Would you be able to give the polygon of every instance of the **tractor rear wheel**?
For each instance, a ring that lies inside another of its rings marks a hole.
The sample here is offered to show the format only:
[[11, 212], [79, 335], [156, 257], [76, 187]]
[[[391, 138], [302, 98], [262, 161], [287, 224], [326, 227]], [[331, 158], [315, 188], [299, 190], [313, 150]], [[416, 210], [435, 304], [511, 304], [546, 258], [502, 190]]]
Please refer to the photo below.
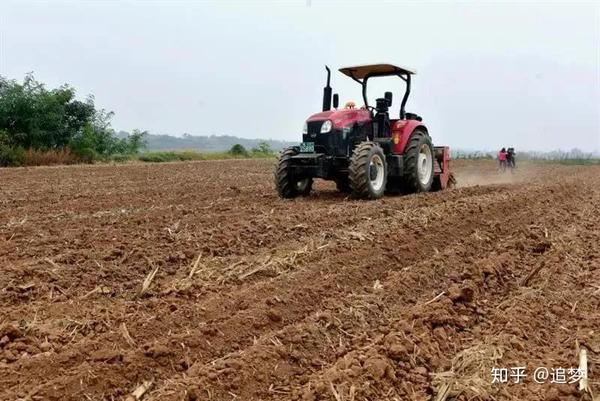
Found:
[[382, 197], [386, 188], [387, 174], [387, 168], [385, 155], [381, 147], [372, 142], [363, 142], [356, 147], [350, 160], [349, 171], [349, 184], [353, 198], [366, 199], [376, 199]]
[[428, 134], [424, 130], [416, 129], [413, 133], [407, 144], [404, 157], [405, 165], [405, 170], [403, 179], [405, 188], [408, 193], [412, 193], [427, 192], [431, 190], [434, 177], [434, 155], [432, 142]]
[[305, 196], [309, 195], [313, 184], [313, 179], [309, 177], [295, 177], [292, 172], [291, 165], [291, 157], [299, 153], [295, 149], [290, 147], [283, 150], [279, 156], [275, 169], [274, 174], [275, 183], [278, 193], [281, 198], [293, 198], [300, 195]]

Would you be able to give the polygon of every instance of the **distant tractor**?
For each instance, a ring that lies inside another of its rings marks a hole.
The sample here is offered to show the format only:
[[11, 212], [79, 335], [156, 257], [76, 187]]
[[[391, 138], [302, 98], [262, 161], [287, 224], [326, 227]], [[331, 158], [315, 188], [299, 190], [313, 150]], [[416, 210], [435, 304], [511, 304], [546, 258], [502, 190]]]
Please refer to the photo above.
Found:
[[[332, 95], [330, 84], [331, 72], [327, 66], [327, 83], [324, 89], [322, 112], [310, 116], [304, 125], [302, 143], [298, 146], [289, 147], [280, 154], [275, 170], [275, 182], [278, 194], [283, 198], [292, 198], [310, 193], [315, 178], [335, 181], [338, 191], [351, 194], [353, 198], [374, 199], [382, 197], [386, 193], [414, 193], [441, 190], [455, 183], [449, 167], [449, 150], [448, 146], [434, 147], [427, 128], [417, 114], [404, 112], [411, 86], [411, 76], [416, 72], [389, 64], [375, 64], [342, 68], [338, 70], [361, 85], [364, 106], [357, 109], [351, 101], [342, 109], [338, 109], [339, 99], [337, 94]], [[398, 119], [389, 118], [389, 109], [392, 104], [392, 92], [385, 92], [384, 97], [376, 99], [375, 107], [369, 106], [367, 98], [367, 82], [371, 77], [398, 76], [407, 84], [402, 100]]]

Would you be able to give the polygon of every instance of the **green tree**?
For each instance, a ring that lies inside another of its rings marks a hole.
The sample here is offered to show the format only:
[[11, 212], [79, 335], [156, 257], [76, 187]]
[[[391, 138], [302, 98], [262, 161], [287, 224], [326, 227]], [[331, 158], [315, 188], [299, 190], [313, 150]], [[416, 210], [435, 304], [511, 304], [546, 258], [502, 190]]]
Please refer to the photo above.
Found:
[[75, 98], [76, 91], [66, 84], [56, 89], [49, 90], [30, 73], [26, 75], [22, 83], [0, 76], [0, 145], [3, 156], [0, 164], [11, 164], [7, 155], [20, 149], [47, 150], [70, 148], [74, 152], [91, 159], [100, 156], [137, 153], [144, 145], [146, 133], [141, 131], [135, 131], [130, 137], [118, 139], [109, 123], [114, 113], [96, 109], [93, 96], [89, 96], [85, 101], [80, 101]]
[[274, 153], [270, 145], [265, 141], [260, 141], [256, 147], [252, 148], [252, 152], [255, 153], [266, 155], [273, 155]]
[[238, 156], [247, 156], [248, 154], [248, 152], [244, 146], [240, 144], [235, 144], [230, 148], [229, 152], [230, 154]]
[[125, 138], [125, 145], [126, 143], [125, 150], [124, 154], [130, 154], [139, 153], [139, 151], [147, 147], [147, 140], [148, 132], [135, 129], [128, 137], [129, 138]]

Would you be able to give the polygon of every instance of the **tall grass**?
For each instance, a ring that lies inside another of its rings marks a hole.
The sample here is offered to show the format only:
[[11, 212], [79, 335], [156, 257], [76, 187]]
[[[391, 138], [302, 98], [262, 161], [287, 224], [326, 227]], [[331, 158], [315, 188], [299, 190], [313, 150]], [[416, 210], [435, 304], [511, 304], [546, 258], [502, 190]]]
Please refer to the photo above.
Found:
[[186, 151], [169, 151], [147, 152], [141, 154], [137, 156], [137, 160], [145, 162], [164, 162], [185, 161], [208, 160], [233, 159], [264, 158], [274, 157], [274, 154], [270, 153], [250, 152], [246, 154], [239, 155], [228, 152], [200, 152], [188, 150]]
[[85, 154], [76, 153], [68, 148], [52, 150], [39, 150], [31, 149], [25, 150], [18, 148], [9, 149], [7, 148], [0, 148], [0, 167], [7, 166], [30, 166], [63, 165], [101, 162], [166, 162], [187, 161], [233, 159], [266, 158], [270, 158], [276, 156], [272, 153], [254, 152], [248, 152], [244, 154], [233, 154], [229, 152], [199, 152], [191, 150], [179, 151], [166, 151], [146, 152], [139, 154], [117, 154], [106, 156], [99, 155], [95, 153]]
[[68, 148], [44, 150], [29, 149], [25, 150], [19, 147], [13, 148], [4, 146], [0, 146], [0, 167], [11, 166], [30, 166], [59, 165], [85, 163], [93, 162], [93, 157], [88, 157], [74, 153]]
[[560, 164], [567, 165], [600, 165], [600, 159], [589, 159], [585, 158], [587, 159], [563, 159], [556, 161], [554, 161]]
[[165, 162], [182, 161], [201, 160], [205, 160], [204, 155], [200, 153], [192, 151], [157, 151], [153, 152], [146, 152], [139, 155], [137, 159], [144, 162]]
[[49, 150], [39, 150], [29, 149], [24, 152], [22, 161], [23, 165], [28, 166], [58, 165], [83, 163], [85, 161], [81, 156], [74, 154], [68, 147], [63, 149]]
[[[592, 165], [600, 163], [600, 155], [594, 153], [582, 151], [578, 149], [573, 149], [569, 151], [560, 151], [560, 150], [548, 152], [532, 151], [517, 151], [516, 157], [517, 162], [524, 161], [546, 162], [563, 164], [568, 165]], [[468, 151], [457, 149], [451, 149], [451, 155], [452, 159], [468, 159], [481, 160], [483, 159], [496, 160], [497, 155], [497, 151]]]

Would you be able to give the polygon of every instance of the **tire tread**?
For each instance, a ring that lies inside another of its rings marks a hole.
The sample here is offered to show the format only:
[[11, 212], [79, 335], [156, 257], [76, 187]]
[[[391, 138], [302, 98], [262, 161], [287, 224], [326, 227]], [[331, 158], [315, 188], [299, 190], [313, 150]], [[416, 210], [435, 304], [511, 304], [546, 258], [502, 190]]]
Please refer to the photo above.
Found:
[[[434, 157], [432, 141], [427, 132], [417, 128], [413, 133], [407, 144], [404, 154], [405, 171], [403, 179], [404, 187], [406, 188], [406, 192], [411, 193], [426, 192], [431, 190], [431, 185], [427, 188], [423, 188], [419, 182], [418, 171], [418, 158], [420, 145], [425, 141], [430, 147], [432, 151], [432, 160]], [[432, 177], [432, 184], [433, 182], [433, 175]]]
[[[359, 199], [374, 199], [379, 197], [383, 194], [376, 194], [372, 193], [368, 180], [368, 176], [369, 158], [372, 152], [373, 148], [377, 146], [374, 142], [363, 142], [355, 148], [350, 160], [348, 179], [351, 192], [353, 197]], [[385, 164], [385, 156], [382, 154], [384, 162]]]
[[274, 176], [276, 186], [278, 194], [281, 198], [293, 198], [298, 196], [298, 192], [294, 185], [290, 173], [291, 157], [298, 153], [294, 148], [286, 148], [281, 152], [275, 167]]

